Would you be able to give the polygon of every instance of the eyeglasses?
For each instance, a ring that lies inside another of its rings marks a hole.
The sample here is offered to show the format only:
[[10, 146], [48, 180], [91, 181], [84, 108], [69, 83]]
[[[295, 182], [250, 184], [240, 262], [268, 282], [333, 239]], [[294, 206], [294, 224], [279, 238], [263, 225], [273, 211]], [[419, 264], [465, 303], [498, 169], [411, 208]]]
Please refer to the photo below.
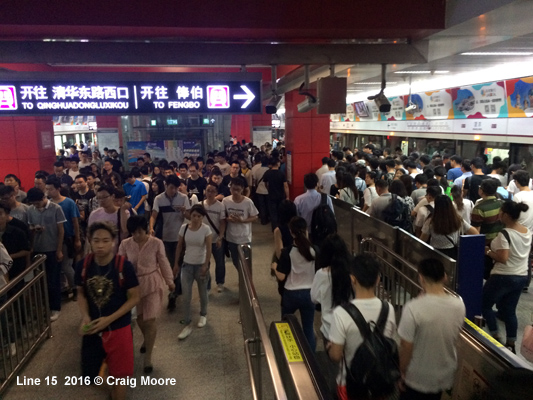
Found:
[[104, 196], [98, 197], [97, 195], [96, 199], [97, 197], [97, 200], [101, 201], [99, 200], [104, 200], [112, 196], [110, 195], [106, 196]]

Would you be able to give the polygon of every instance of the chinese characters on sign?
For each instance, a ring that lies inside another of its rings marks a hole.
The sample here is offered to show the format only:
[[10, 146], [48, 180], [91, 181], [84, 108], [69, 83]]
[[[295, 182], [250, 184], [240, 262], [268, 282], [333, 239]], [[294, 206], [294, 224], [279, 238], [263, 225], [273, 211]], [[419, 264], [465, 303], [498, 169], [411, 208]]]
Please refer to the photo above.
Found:
[[134, 114], [168, 112], [210, 112], [214, 111], [226, 113], [261, 113], [261, 81], [229, 82], [222, 84], [212, 84], [208, 82], [120, 82], [116, 83], [98, 82], [69, 83], [55, 82], [27, 82], [7, 83], [0, 82], [0, 115], [29, 115], [50, 114], [52, 110], [72, 110], [79, 114], [111, 113], [118, 112], [123, 115], [129, 113]]

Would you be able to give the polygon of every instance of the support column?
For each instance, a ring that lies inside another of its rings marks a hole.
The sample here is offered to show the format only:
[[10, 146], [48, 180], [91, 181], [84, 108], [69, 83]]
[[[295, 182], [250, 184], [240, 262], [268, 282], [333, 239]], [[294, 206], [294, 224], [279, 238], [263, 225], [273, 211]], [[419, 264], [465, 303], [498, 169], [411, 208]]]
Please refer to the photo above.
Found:
[[231, 126], [231, 135], [236, 136], [238, 141], [240, 142], [244, 139], [246, 142], [250, 142], [251, 139], [252, 121], [251, 115], [232, 115]]
[[[119, 141], [120, 145], [123, 146], [123, 141], [122, 128], [119, 116], [96, 116], [97, 129], [104, 128], [109, 128], [118, 129]], [[103, 153], [102, 149], [99, 150]]]
[[0, 118], [0, 173], [2, 181], [7, 174], [11, 173], [16, 175], [21, 181], [21, 189], [26, 191], [34, 186], [34, 176], [36, 171], [43, 170], [53, 173], [53, 164], [56, 160], [55, 151], [52, 116], [46, 116], [44, 117], [6, 117]]
[[303, 179], [305, 174], [315, 172], [321, 165], [321, 159], [329, 155], [330, 119], [330, 114], [320, 115], [316, 113], [316, 109], [303, 113], [298, 112], [297, 105], [305, 99], [305, 96], [299, 95], [297, 90], [285, 93], [286, 122], [285, 141], [287, 151], [291, 152], [291, 171], [290, 196], [292, 200], [297, 196], [304, 192], [304, 188]]

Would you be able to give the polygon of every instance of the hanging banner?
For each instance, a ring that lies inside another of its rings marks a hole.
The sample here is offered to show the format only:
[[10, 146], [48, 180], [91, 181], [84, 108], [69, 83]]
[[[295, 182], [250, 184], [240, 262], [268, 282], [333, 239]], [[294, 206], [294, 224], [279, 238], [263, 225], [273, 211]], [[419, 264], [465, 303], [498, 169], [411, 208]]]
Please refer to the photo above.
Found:
[[505, 82], [506, 86], [507, 97], [508, 117], [513, 118], [517, 118], [533, 117], [533, 77], [524, 77], [526, 78], [508, 80]]
[[138, 158], [143, 156], [146, 152], [150, 153], [152, 160], [160, 160], [165, 158], [165, 154], [164, 141], [132, 141], [127, 143], [127, 147], [128, 155], [127, 153], [128, 163], [131, 165], [136, 164]]
[[499, 81], [477, 85], [468, 86], [464, 86], [452, 89], [453, 97], [453, 110], [455, 119], [470, 118], [504, 118], [508, 116], [507, 105], [505, 93], [505, 86], [503, 81]]
[[391, 104], [391, 111], [386, 114], [381, 114], [382, 120], [405, 120], [405, 103], [404, 96], [394, 97], [388, 98]]

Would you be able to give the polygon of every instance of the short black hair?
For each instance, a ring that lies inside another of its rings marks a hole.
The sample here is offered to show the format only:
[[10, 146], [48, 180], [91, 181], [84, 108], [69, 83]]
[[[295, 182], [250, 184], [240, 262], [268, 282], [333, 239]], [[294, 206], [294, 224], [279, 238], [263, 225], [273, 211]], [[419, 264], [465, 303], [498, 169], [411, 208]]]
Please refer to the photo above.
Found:
[[457, 164], [461, 164], [463, 160], [463, 158], [459, 155], [454, 155], [450, 157], [450, 160], [452, 160], [456, 162]]
[[524, 170], [517, 170], [513, 175], [513, 179], [521, 186], [526, 187], [529, 185], [530, 177], [528, 172]]
[[41, 189], [33, 187], [28, 190], [27, 195], [27, 199], [29, 203], [43, 200], [45, 196], [44, 192]]
[[422, 155], [419, 159], [420, 162], [425, 164], [426, 165], [430, 163], [431, 161], [428, 155]]
[[321, 161], [322, 161], [322, 164], [327, 164], [327, 163], [329, 159], [329, 157], [323, 157]]
[[127, 229], [130, 234], [132, 234], [139, 229], [146, 231], [148, 230], [148, 221], [144, 216], [140, 215], [133, 215], [128, 218], [127, 223]]
[[146, 152], [145, 151], [144, 156], [147, 156], [148, 158], [152, 158], [151, 157], [150, 153]]
[[183, 169], [181, 168], [188, 169], [188, 165], [185, 163], [180, 163], [178, 167], [178, 169]]
[[197, 205], [193, 205], [189, 211], [190, 215], [191, 214], [194, 212], [196, 212], [202, 215], [202, 216], [206, 216], [207, 214], [207, 213], [203, 205], [201, 204], [195, 204]]
[[0, 209], [5, 210], [3, 211], [7, 214], [9, 214], [11, 210], [11, 208], [3, 203], [0, 203]]
[[429, 179], [427, 175], [423, 174], [417, 174], [414, 179], [415, 183], [418, 183], [422, 185], [427, 184], [428, 179]]
[[111, 195], [111, 196], [115, 195], [115, 188], [111, 185], [102, 184], [97, 190], [97, 194], [98, 193], [105, 191]]
[[317, 184], [318, 186], [318, 180], [319, 182], [317, 175], [314, 173], [309, 173], [304, 176], [304, 185], [306, 189], [316, 189]]
[[165, 182], [168, 188], [169, 185], [173, 185], [177, 188], [179, 188], [181, 181], [176, 175], [170, 175], [166, 177]]
[[85, 181], [87, 181], [87, 176], [84, 174], [80, 174], [76, 176], [75, 179], [76, 180], [81, 178], [82, 179]]
[[420, 262], [418, 269], [418, 273], [424, 277], [425, 279], [435, 283], [443, 280], [445, 276], [445, 270], [444, 266], [442, 262], [436, 259], [425, 259]]
[[243, 177], [239, 176], [236, 177], [231, 179], [230, 184], [230, 186], [238, 186], [244, 188], [245, 186], [245, 182]]
[[473, 167], [476, 169], [482, 169], [484, 164], [482, 159], [479, 157], [475, 157], [471, 162], [471, 168]]
[[63, 161], [57, 161], [52, 165], [55, 167], [60, 167], [64, 168], [64, 166]]
[[461, 167], [467, 172], [471, 171], [471, 161], [468, 159], [463, 159], [462, 164], [461, 162]]
[[142, 166], [139, 170], [142, 175], [148, 175], [149, 173], [149, 169], [147, 165], [143, 165], [145, 166]]
[[43, 174], [36, 174], [34, 179], [39, 179], [44, 181], [45, 183], [47, 179], [47, 176]]
[[496, 194], [499, 184], [499, 180], [497, 179], [486, 179], [481, 182], [480, 186], [479, 186], [485, 195], [489, 196], [493, 196]]
[[387, 188], [387, 189], [389, 188], [389, 184], [388, 180], [380, 179], [376, 181], [375, 182], [375, 187], [378, 188], [383, 188], [381, 189]]
[[363, 287], [369, 289], [375, 286], [377, 282], [380, 272], [381, 267], [380, 262], [376, 259], [374, 255], [366, 254], [361, 254], [363, 255], [356, 256], [353, 261], [351, 267], [351, 272], [354, 276], [358, 283]]
[[330, 158], [327, 162], [327, 164], [328, 168], [332, 168], [336, 166], [336, 164], [335, 160], [331, 159]]
[[438, 185], [436, 186], [428, 186], [426, 191], [427, 195], [432, 196], [430, 197], [435, 198], [442, 193], [441, 187]]
[[61, 187], [61, 182], [58, 178], [54, 176], [51, 176], [46, 179], [46, 185], [51, 185], [58, 189]]
[[101, 230], [105, 230], [110, 233], [111, 236], [114, 240], [117, 236], [117, 230], [115, 226], [111, 223], [106, 221], [101, 221], [103, 222], [96, 222], [90, 225], [88, 229], [88, 236], [91, 240], [96, 231]]

